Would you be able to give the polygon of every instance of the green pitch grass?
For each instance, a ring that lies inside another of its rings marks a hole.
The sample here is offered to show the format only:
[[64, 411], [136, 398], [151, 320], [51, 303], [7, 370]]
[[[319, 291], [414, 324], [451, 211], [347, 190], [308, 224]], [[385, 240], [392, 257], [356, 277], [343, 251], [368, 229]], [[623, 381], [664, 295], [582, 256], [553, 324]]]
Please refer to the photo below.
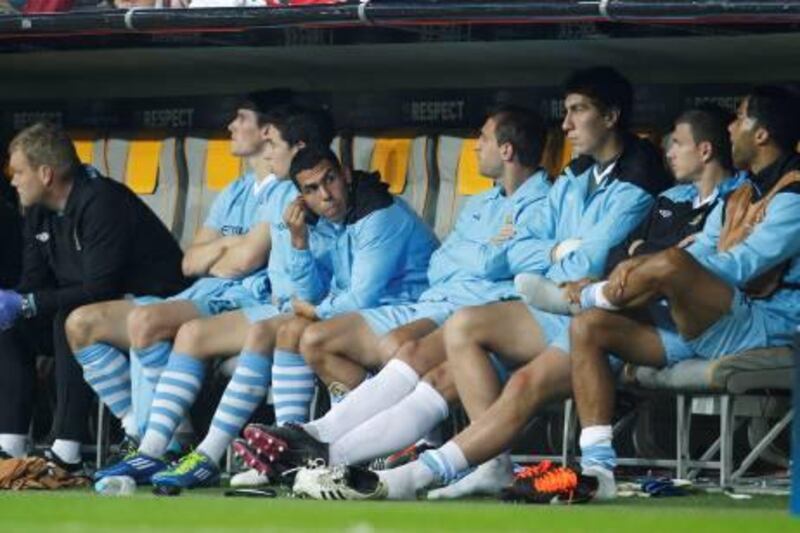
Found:
[[217, 490], [196, 491], [176, 497], [156, 497], [141, 489], [136, 495], [129, 497], [103, 497], [87, 491], [0, 493], [0, 529], [3, 533], [20, 532], [61, 532], [94, 531], [98, 532], [171, 531], [199, 532], [222, 531], [268, 531], [272, 532], [313, 531], [340, 531], [350, 533], [409, 531], [558, 531], [593, 532], [602, 531], [650, 533], [661, 531], [681, 532], [718, 531], [727, 533], [800, 531], [800, 519], [791, 519], [786, 511], [788, 503], [786, 497], [754, 496], [752, 500], [734, 501], [723, 495], [702, 494], [664, 499], [627, 499], [608, 504], [593, 504], [569, 507], [553, 506], [511, 505], [488, 500], [444, 502], [319, 502], [280, 498], [274, 499], [226, 498]]

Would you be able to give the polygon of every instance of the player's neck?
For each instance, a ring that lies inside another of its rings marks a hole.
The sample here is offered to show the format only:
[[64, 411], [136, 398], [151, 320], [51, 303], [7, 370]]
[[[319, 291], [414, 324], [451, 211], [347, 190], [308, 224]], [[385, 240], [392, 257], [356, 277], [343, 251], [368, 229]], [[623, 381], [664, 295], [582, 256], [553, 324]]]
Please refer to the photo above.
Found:
[[525, 166], [515, 165], [510, 167], [506, 167], [501, 182], [506, 196], [512, 196], [523, 183], [529, 179], [536, 170], [535, 168]]
[[704, 199], [710, 196], [723, 180], [730, 176], [730, 171], [726, 171], [722, 166], [715, 162], [706, 164], [696, 184], [700, 198]]
[[266, 178], [270, 172], [269, 162], [262, 157], [252, 157], [248, 159], [248, 164], [252, 170], [255, 176], [256, 181], [260, 182]]
[[606, 140], [592, 155], [593, 158], [602, 170], [614, 161], [619, 158], [624, 148], [624, 141], [621, 133], [615, 131], [610, 134]]

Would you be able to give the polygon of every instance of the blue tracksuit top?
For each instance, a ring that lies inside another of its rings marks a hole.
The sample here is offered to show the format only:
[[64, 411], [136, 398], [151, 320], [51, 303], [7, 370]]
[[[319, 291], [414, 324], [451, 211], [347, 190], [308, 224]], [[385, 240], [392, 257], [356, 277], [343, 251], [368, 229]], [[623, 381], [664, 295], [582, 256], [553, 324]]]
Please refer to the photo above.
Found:
[[[595, 180], [595, 161], [587, 156], [579, 157], [566, 168], [563, 175], [556, 181], [541, 208], [536, 210], [524, 231], [520, 232], [505, 259], [504, 269], [496, 269], [500, 276], [506, 276], [519, 272], [531, 272], [541, 274], [556, 282], [574, 281], [586, 277], [601, 277], [609, 250], [624, 239], [648, 213], [657, 195], [669, 186], [670, 180], [663, 166], [660, 154], [650, 142], [633, 137], [627, 137], [622, 153], [611, 170], [591, 192], [589, 180]], [[551, 252], [558, 244], [569, 239], [580, 239], [579, 247], [557, 261], [552, 261]]]
[[[433, 254], [428, 272], [430, 288], [420, 297], [420, 301], [447, 301], [459, 306], [478, 305], [515, 296], [513, 277], [502, 264], [511, 247], [512, 239], [496, 243], [492, 241], [504, 225], [513, 224], [517, 231], [526, 224], [541, 207], [551, 186], [546, 171], [539, 169], [509, 196], [505, 195], [503, 187], [498, 185], [487, 191], [473, 196], [464, 206], [453, 229], [439, 249]], [[503, 272], [496, 272], [499, 264]]]
[[344, 313], [384, 305], [391, 305], [416, 301], [428, 285], [426, 273], [431, 255], [438, 245], [438, 241], [432, 231], [402, 199], [392, 197], [383, 183], [373, 174], [355, 173], [351, 208], [344, 222], [340, 225], [321, 218], [310, 232], [309, 250], [291, 249], [290, 269], [295, 286], [308, 287], [311, 293], [307, 300], [318, 303], [315, 314], [322, 320]]
[[[245, 234], [261, 221], [259, 213], [262, 208], [270, 199], [279, 183], [274, 176], [268, 176], [256, 190], [256, 177], [252, 172], [248, 172], [225, 187], [214, 200], [204, 222], [203, 226], [217, 231], [224, 236]], [[265, 299], [269, 293], [269, 282], [267, 276], [267, 269], [266, 264], [236, 280], [251, 291], [256, 297]], [[231, 281], [218, 278], [220, 283], [228, 283]], [[209, 284], [209, 277], [203, 278], [203, 283]]]
[[[749, 281], [778, 265], [788, 263], [783, 279], [783, 286], [766, 299], [754, 300], [754, 305], [762, 306], [780, 320], [784, 320], [788, 333], [800, 323], [800, 241], [797, 237], [800, 233], [800, 183], [783, 188], [769, 203], [763, 221], [755, 226], [749, 236], [737, 245], [722, 253], [716, 249], [723, 222], [724, 204], [719, 204], [711, 214], [701, 234], [687, 250], [707, 269], [730, 285], [743, 289]], [[783, 157], [750, 179], [761, 195], [766, 194], [782, 176], [792, 170], [800, 170], [800, 156], [793, 154]]]

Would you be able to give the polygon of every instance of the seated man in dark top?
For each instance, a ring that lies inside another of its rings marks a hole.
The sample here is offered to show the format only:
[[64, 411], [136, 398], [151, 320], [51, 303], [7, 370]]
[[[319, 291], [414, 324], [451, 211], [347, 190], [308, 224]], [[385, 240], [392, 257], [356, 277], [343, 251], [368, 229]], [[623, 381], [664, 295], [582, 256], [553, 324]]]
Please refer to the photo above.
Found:
[[174, 238], [153, 212], [129, 189], [80, 163], [71, 140], [59, 126], [41, 123], [22, 130], [11, 142], [9, 149], [12, 184], [16, 189], [25, 212], [23, 235], [23, 260], [21, 280], [13, 291], [4, 286], [0, 292], [0, 396], [0, 452], [15, 456], [24, 455], [32, 408], [36, 349], [55, 354], [57, 401], [53, 431], [55, 438], [52, 448], [44, 452], [48, 460], [73, 472], [81, 470], [80, 443], [85, 435], [87, 416], [92, 394], [70, 350], [64, 331], [65, 319], [71, 310], [87, 303], [117, 298], [127, 294], [174, 294], [186, 285], [181, 270], [182, 253]]

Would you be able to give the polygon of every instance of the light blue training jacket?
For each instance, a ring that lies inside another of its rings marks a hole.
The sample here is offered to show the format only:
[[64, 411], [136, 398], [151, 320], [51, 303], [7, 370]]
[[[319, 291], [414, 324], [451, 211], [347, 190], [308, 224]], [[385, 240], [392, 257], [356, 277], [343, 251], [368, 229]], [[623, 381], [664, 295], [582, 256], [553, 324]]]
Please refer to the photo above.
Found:
[[426, 273], [431, 255], [439, 243], [432, 231], [402, 199], [393, 197], [374, 174], [355, 173], [350, 209], [343, 223], [337, 224], [323, 218], [310, 230], [309, 249], [299, 250], [291, 247], [289, 269], [294, 286], [307, 287], [310, 293], [306, 299], [311, 302], [319, 302], [316, 307], [317, 316], [324, 320], [343, 313], [385, 305], [392, 305], [416, 301], [428, 286]]

